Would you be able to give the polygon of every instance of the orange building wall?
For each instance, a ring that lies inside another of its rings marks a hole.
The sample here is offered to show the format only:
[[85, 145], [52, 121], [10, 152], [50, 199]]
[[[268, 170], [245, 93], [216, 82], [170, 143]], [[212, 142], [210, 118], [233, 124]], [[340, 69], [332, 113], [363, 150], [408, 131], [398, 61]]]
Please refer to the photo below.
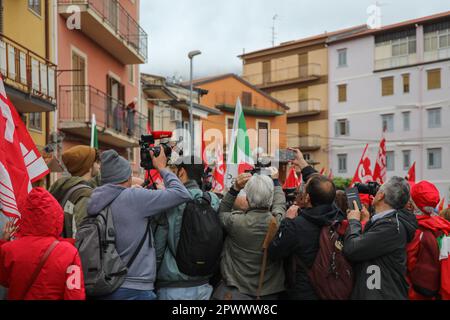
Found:
[[[232, 77], [227, 78], [199, 85], [200, 88], [208, 90], [210, 92], [201, 98], [201, 104], [213, 108], [220, 104], [228, 104], [234, 106], [236, 103], [237, 97], [241, 97], [242, 92], [251, 92], [253, 105], [262, 109], [284, 111], [283, 108], [257, 91]], [[246, 121], [247, 129], [256, 129], [257, 120], [265, 120], [270, 122], [270, 129], [279, 129], [280, 148], [286, 148], [287, 144], [286, 134], [287, 128], [287, 119], [285, 114], [281, 116], [272, 117], [255, 116], [245, 115]], [[209, 129], [219, 129], [222, 133], [224, 140], [224, 144], [226, 144], [226, 118], [235, 116], [233, 113], [223, 112], [223, 115], [209, 116], [203, 123], [205, 133]], [[256, 148], [256, 139], [250, 139], [251, 149]]]

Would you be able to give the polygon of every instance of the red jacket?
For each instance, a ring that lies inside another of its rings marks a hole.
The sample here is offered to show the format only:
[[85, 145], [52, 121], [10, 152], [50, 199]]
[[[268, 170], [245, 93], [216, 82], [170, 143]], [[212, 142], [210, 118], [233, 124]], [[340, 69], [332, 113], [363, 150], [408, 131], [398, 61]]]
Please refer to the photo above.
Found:
[[[23, 299], [28, 300], [85, 300], [84, 284], [80, 258], [77, 249], [69, 242], [59, 238], [63, 228], [64, 213], [58, 202], [45, 190], [41, 188], [35, 188], [30, 193], [23, 208], [18, 232], [16, 240], [3, 244], [0, 248], [0, 284], [8, 288], [8, 299], [13, 300]], [[30, 284], [32, 275], [47, 249], [56, 239], [60, 241], [50, 255], [29, 291], [25, 292]]]

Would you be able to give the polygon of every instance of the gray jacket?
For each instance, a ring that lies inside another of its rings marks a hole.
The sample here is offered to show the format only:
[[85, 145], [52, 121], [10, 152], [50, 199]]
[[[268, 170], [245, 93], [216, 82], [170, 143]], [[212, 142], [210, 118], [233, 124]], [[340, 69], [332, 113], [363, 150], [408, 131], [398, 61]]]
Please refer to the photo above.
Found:
[[[163, 170], [161, 173], [166, 189], [164, 190], [150, 190], [135, 188], [125, 188], [117, 185], [107, 184], [94, 190], [88, 205], [88, 215], [95, 215], [105, 208], [110, 205], [116, 234], [116, 246], [119, 254], [125, 263], [127, 263], [137, 248], [146, 231], [147, 222], [149, 218], [162, 213], [167, 210], [191, 199], [191, 195], [188, 191], [174, 174], [167, 170]], [[148, 239], [148, 245], [144, 245], [130, 268], [123, 284], [122, 288], [141, 290], [153, 290], [156, 276], [156, 260], [153, 239]]]

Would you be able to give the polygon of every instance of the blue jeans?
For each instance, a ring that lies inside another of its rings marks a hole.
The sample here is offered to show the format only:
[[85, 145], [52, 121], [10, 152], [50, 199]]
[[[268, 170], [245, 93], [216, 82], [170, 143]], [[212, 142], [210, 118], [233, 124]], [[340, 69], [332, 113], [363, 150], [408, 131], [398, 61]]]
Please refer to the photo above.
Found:
[[111, 294], [107, 296], [101, 297], [101, 300], [157, 300], [156, 294], [152, 291], [137, 290], [124, 288], [120, 288]]
[[158, 291], [158, 299], [161, 300], [209, 300], [212, 294], [213, 290], [212, 286], [208, 284], [195, 287], [183, 288], [160, 288]]

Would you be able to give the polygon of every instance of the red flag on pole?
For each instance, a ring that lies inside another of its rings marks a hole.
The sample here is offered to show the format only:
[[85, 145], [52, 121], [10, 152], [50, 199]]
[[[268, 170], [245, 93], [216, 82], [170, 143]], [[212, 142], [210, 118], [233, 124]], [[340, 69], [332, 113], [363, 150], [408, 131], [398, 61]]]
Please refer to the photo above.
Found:
[[222, 145], [219, 143], [216, 148], [216, 162], [214, 171], [213, 176], [214, 179], [213, 184], [213, 191], [218, 193], [222, 193], [224, 190], [225, 185], [224, 181], [225, 171], [225, 162], [224, 164]]
[[380, 143], [379, 149], [373, 173], [373, 179], [380, 184], [383, 184], [386, 180], [386, 174], [387, 170], [386, 165], [386, 140], [387, 139], [383, 138]]
[[2, 78], [0, 77], [0, 211], [6, 215], [11, 217], [20, 218], [21, 206], [32, 188], [32, 183], [40, 180], [48, 174], [49, 170], [44, 160], [41, 156], [19, 115], [12, 103], [7, 97]]
[[370, 160], [368, 156], [367, 150], [369, 145], [367, 144], [363, 152], [362, 156], [358, 165], [354, 176], [352, 180], [351, 185], [352, 185], [357, 182], [364, 183], [366, 183], [374, 180], [373, 179], [372, 173], [370, 167]]
[[406, 178], [409, 182], [411, 182], [415, 183], [416, 181], [416, 177], [415, 166], [416, 164], [415, 161], [409, 170], [407, 175]]
[[301, 182], [296, 172], [295, 167], [291, 167], [291, 168], [285, 182], [283, 186], [283, 189], [292, 189], [297, 188], [300, 186]]

